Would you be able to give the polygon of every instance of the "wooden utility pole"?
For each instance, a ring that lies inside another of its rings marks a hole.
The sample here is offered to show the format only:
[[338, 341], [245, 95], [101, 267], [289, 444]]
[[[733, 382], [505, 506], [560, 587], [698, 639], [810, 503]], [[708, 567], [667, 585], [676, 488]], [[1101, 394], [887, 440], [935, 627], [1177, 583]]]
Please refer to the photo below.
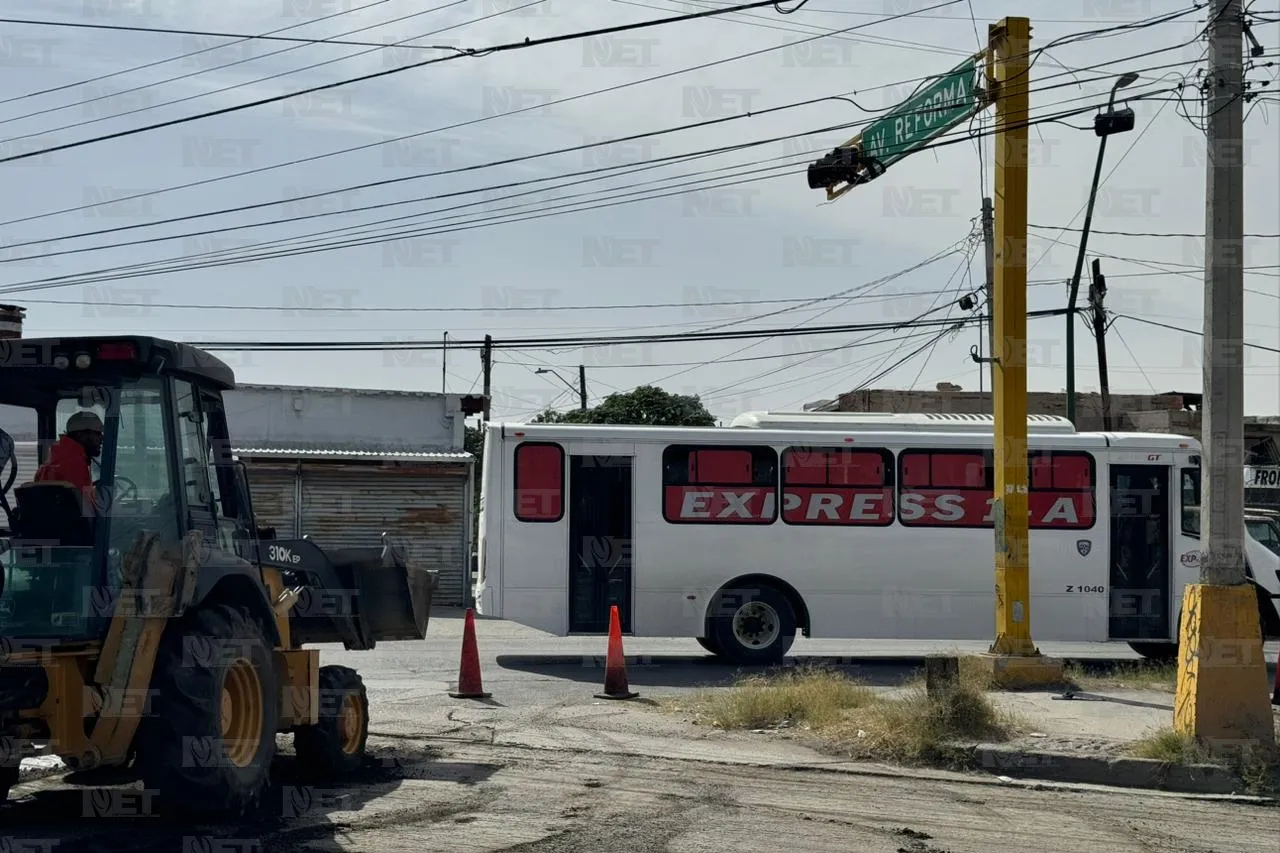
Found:
[[1096, 342], [1104, 430], [1109, 432], [1113, 430], [1113, 426], [1106, 345], [1106, 332], [1107, 326], [1105, 309], [1106, 283], [1100, 269], [1100, 259], [1094, 259], [1092, 263], [1092, 278], [1088, 295], [1092, 318], [1092, 324]]
[[442, 348], [442, 381], [441, 394], [447, 394], [447, 360], [448, 334], [447, 331], [443, 333]]
[[490, 421], [491, 411], [491, 382], [492, 360], [492, 335], [486, 334], [484, 340], [484, 346], [481, 354], [483, 379], [483, 419], [486, 424]]
[[585, 412], [588, 408], [588, 398], [586, 386], [586, 380], [585, 365], [580, 364], [579, 369], [579, 388], [580, 410]]
[[1256, 595], [1246, 576], [1243, 551], [1244, 467], [1243, 407], [1244, 391], [1243, 170], [1244, 134], [1243, 0], [1213, 0], [1209, 7], [1209, 68], [1206, 77], [1207, 148], [1203, 380], [1203, 435], [1199, 583], [1188, 585], [1183, 596], [1174, 726], [1181, 733], [1192, 735], [1215, 751], [1273, 748], [1275, 742]]

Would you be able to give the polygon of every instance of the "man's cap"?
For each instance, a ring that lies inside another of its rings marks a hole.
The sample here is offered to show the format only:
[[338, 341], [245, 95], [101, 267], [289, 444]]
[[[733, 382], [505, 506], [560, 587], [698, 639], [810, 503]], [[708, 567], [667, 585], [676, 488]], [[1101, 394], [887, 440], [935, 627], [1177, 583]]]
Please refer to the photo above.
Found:
[[99, 432], [103, 431], [103, 424], [98, 415], [91, 411], [80, 411], [71, 415], [67, 422], [65, 431], [69, 434], [74, 432], [86, 430]]

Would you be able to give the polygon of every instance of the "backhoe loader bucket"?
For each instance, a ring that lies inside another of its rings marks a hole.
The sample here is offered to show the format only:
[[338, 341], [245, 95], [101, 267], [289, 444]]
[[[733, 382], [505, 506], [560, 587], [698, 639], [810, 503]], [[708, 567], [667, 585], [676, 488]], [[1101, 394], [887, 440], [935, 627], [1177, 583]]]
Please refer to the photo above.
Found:
[[381, 548], [335, 550], [328, 554], [341, 575], [355, 578], [360, 594], [360, 611], [361, 633], [375, 641], [420, 640], [425, 638], [432, 601], [438, 585], [438, 573], [409, 566], [402, 553], [388, 544]]

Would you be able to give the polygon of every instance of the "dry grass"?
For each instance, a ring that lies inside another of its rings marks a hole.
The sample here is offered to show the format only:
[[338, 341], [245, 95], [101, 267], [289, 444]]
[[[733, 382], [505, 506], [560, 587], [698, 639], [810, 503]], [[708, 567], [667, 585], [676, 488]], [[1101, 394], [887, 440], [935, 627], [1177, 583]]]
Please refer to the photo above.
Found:
[[1077, 663], [1069, 664], [1066, 668], [1066, 677], [1071, 684], [1081, 689], [1113, 689], [1158, 690], [1173, 693], [1176, 687], [1177, 673], [1177, 664], [1142, 662], [1116, 664], [1105, 669], [1086, 668]]
[[922, 683], [911, 684], [905, 691], [888, 698], [840, 673], [818, 668], [805, 668], [770, 676], [750, 676], [729, 689], [669, 703], [673, 710], [692, 711], [697, 719], [725, 729], [806, 728], [851, 757], [899, 762], [957, 765], [963, 763], [965, 752], [953, 743], [1003, 741], [1020, 723], [996, 710], [988, 700], [980, 674], [962, 669], [961, 683], [946, 698], [928, 697]]
[[690, 702], [672, 703], [676, 710], [690, 709], [713, 726], [729, 729], [754, 729], [795, 726], [822, 729], [839, 721], [846, 710], [867, 706], [876, 701], [874, 691], [837, 673], [814, 667], [802, 667], [772, 676], [757, 675], [742, 679], [730, 690], [697, 696]]
[[[1273, 796], [1280, 792], [1280, 753], [1276, 749], [1235, 751], [1229, 755], [1217, 755], [1193, 736], [1180, 733], [1169, 727], [1154, 732], [1131, 746], [1130, 750], [1135, 757], [1157, 760], [1169, 765], [1226, 764], [1239, 774], [1247, 792], [1261, 796]], [[1280, 721], [1277, 721], [1277, 736], [1280, 741]]]

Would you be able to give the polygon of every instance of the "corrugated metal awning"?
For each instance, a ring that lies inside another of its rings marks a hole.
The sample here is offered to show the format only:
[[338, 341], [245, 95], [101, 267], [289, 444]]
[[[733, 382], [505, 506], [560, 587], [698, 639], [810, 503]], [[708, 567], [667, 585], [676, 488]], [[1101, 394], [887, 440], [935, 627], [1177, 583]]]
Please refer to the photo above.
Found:
[[388, 450], [384, 451], [340, 449], [243, 448], [233, 448], [233, 454], [245, 458], [346, 461], [387, 461], [459, 463], [473, 459], [472, 454], [465, 452], [421, 452]]

